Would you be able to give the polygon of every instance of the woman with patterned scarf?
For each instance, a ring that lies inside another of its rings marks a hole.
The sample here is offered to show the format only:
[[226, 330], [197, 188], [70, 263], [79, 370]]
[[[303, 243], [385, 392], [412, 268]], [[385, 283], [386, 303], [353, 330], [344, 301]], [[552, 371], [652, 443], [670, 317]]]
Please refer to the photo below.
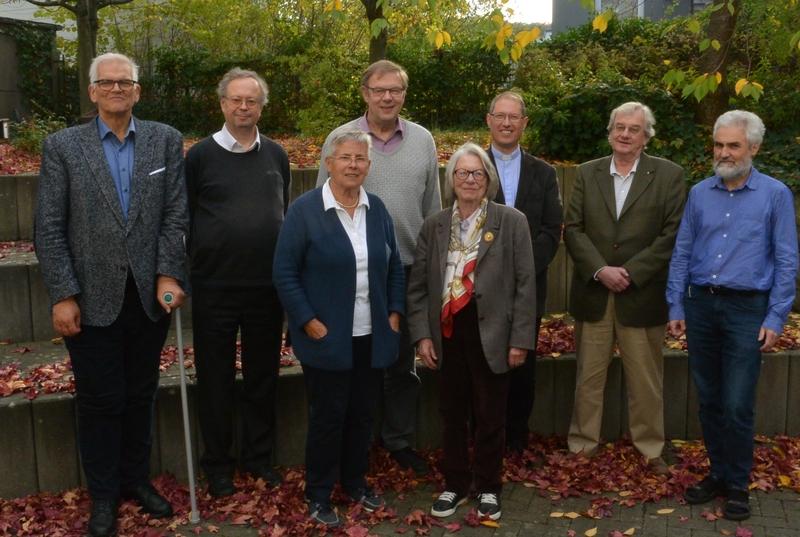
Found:
[[[505, 442], [505, 423], [509, 370], [523, 364], [529, 351], [535, 349], [535, 272], [532, 248], [526, 217], [515, 209], [492, 202], [499, 186], [498, 174], [483, 149], [467, 142], [454, 153], [447, 165], [445, 194], [454, 204], [425, 221], [419, 236], [407, 294], [409, 331], [417, 346], [417, 353], [427, 367], [439, 371], [440, 412], [442, 417], [444, 454], [441, 466], [445, 479], [445, 489], [431, 507], [431, 515], [439, 517], [451, 516], [467, 500], [473, 486], [477, 496], [479, 515], [494, 520], [501, 517], [500, 501], [502, 461]], [[474, 439], [474, 463], [470, 469], [468, 445], [470, 438]]]

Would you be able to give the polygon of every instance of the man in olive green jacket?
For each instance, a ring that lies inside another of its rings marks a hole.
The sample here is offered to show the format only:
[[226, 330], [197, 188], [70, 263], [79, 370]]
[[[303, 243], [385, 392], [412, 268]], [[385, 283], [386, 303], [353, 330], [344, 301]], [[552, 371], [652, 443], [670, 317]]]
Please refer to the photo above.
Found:
[[663, 398], [663, 341], [667, 319], [665, 291], [669, 262], [685, 200], [684, 170], [672, 162], [647, 155], [642, 149], [654, 134], [655, 121], [649, 107], [632, 101], [621, 105], [611, 113], [607, 131], [613, 155], [585, 163], [580, 166], [566, 216], [565, 243], [575, 265], [570, 296], [570, 313], [576, 318], [576, 342], [578, 357], [575, 402], [568, 439], [571, 452], [592, 455], [599, 445], [606, 375], [615, 341], [620, 349], [628, 397], [630, 434], [635, 446], [657, 471], [667, 471], [661, 456], [664, 444]]

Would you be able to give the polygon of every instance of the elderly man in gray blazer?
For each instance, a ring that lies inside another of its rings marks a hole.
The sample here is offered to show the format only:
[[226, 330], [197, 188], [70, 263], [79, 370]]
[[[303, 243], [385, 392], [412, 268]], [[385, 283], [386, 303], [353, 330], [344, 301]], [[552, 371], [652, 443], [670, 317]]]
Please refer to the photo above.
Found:
[[[185, 255], [184, 238], [189, 224], [183, 172], [182, 135], [168, 126], [133, 118], [132, 109], [139, 98], [138, 69], [133, 61], [122, 55], [109, 53], [96, 57], [91, 65], [89, 94], [98, 111], [98, 117], [84, 125], [66, 129], [49, 136], [44, 143], [36, 217], [35, 248], [51, 301], [54, 330], [65, 339], [75, 377], [80, 455], [93, 505], [88, 530], [90, 536], [114, 535], [119, 498], [135, 500], [152, 517], [172, 516], [172, 507], [148, 482], [153, 409], [159, 376], [160, 353], [169, 327], [169, 311], [182, 303]], [[166, 295], [175, 297], [168, 305]]]
[[454, 205], [426, 219], [419, 236], [407, 294], [409, 330], [420, 357], [428, 368], [439, 370], [440, 412], [442, 416], [444, 455], [441, 468], [445, 478], [445, 489], [431, 507], [431, 515], [439, 517], [451, 516], [467, 499], [473, 480], [468, 449], [468, 422], [471, 422], [475, 445], [474, 483], [478, 496], [478, 514], [493, 520], [500, 518], [501, 479], [510, 370], [521, 366], [536, 345], [536, 282], [532, 244], [526, 216], [518, 210], [493, 202], [499, 183], [497, 172], [485, 152], [475, 144], [467, 143], [454, 153], [446, 168], [447, 188], [455, 199]]

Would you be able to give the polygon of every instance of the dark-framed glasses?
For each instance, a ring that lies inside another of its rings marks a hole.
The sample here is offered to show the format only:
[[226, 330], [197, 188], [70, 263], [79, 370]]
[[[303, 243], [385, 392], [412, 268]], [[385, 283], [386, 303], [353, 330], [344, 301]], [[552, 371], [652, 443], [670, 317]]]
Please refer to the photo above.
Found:
[[479, 183], [484, 181], [487, 177], [487, 173], [483, 169], [469, 170], [463, 168], [459, 168], [454, 171], [454, 177], [460, 181], [466, 181], [468, 177], [472, 176], [473, 180]]
[[368, 90], [373, 97], [382, 97], [388, 92], [392, 98], [397, 98], [401, 96], [405, 93], [406, 89], [401, 87], [384, 88], [382, 87], [372, 87], [366, 86]]
[[134, 80], [128, 79], [115, 80], [107, 79], [101, 79], [93, 82], [94, 85], [105, 91], [110, 91], [114, 89], [115, 85], [119, 87], [120, 90], [124, 91], [128, 91], [132, 89], [138, 82]]

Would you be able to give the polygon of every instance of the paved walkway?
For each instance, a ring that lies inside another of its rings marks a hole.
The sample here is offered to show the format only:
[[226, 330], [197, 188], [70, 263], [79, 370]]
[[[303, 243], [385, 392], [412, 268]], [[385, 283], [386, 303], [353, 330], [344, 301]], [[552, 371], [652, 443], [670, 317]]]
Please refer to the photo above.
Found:
[[[800, 494], [791, 491], [753, 492], [751, 496], [752, 518], [739, 524], [721, 518], [715, 519], [713, 512], [720, 502], [699, 506], [682, 505], [673, 499], [627, 507], [612, 506], [612, 517], [596, 520], [580, 515], [588, 509], [591, 500], [587, 497], [573, 498], [554, 502], [540, 495], [537, 489], [527, 487], [519, 482], [505, 485], [502, 498], [503, 515], [497, 528], [483, 526], [471, 527], [464, 520], [474, 503], [462, 506], [455, 515], [442, 521], [446, 524], [456, 523], [461, 526], [454, 535], [462, 536], [533, 537], [580, 537], [594, 535], [598, 537], [622, 537], [628, 535], [643, 537], [717, 537], [721, 536], [748, 537], [800, 537]], [[408, 525], [402, 520], [418, 509], [427, 513], [435, 493], [432, 485], [423, 485], [399, 499], [390, 499], [390, 505], [398, 512], [398, 522], [383, 522], [369, 529], [369, 534], [383, 536], [398, 535], [397, 529], [408, 535], [430, 535], [435, 537], [452, 534], [446, 528], [415, 524]], [[247, 527], [213, 522], [215, 533], [208, 532], [208, 523], [202, 522], [200, 536], [252, 537], [277, 533]], [[183, 534], [193, 535], [191, 526], [184, 526], [179, 531]], [[339, 534], [347, 535], [346, 529]]]

